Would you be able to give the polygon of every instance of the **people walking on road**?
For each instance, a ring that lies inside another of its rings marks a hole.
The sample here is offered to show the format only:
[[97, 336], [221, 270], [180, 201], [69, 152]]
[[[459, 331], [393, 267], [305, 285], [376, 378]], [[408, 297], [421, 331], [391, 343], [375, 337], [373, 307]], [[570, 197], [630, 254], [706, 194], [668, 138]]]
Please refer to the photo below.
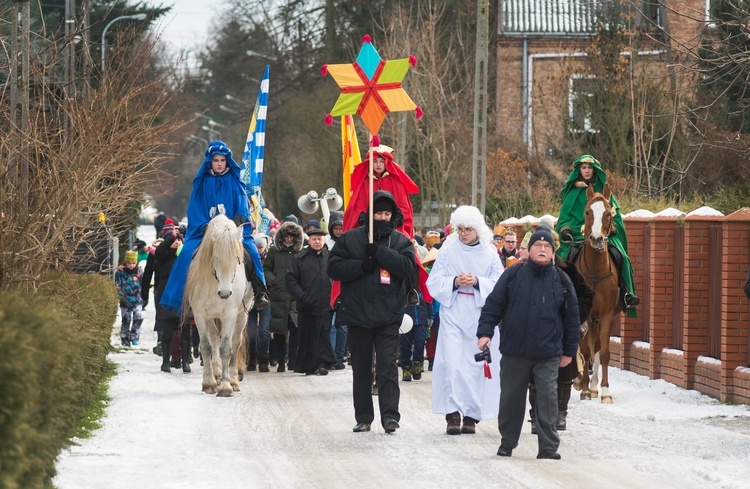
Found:
[[137, 261], [137, 252], [133, 250], [125, 252], [125, 258], [121, 266], [115, 273], [115, 282], [120, 300], [121, 322], [120, 337], [122, 346], [127, 347], [139, 345], [140, 331], [141, 325], [143, 321], [140, 276], [138, 272]]
[[421, 380], [423, 370], [424, 362], [425, 345], [428, 325], [431, 318], [431, 310], [432, 304], [425, 301], [421, 293], [419, 293], [419, 303], [415, 305], [407, 305], [404, 310], [405, 314], [409, 315], [412, 320], [413, 326], [409, 331], [400, 335], [400, 363], [402, 370], [402, 381], [407, 382], [414, 380]]
[[[440, 330], [437, 341], [432, 380], [432, 404], [434, 414], [445, 414], [447, 435], [457, 435], [461, 433], [474, 434], [478, 421], [496, 418], [501, 387], [497, 381], [486, 378], [485, 363], [475, 361], [476, 347], [476, 326], [481, 310], [503, 271], [503, 267], [495, 247], [492, 243], [492, 233], [479, 210], [472, 206], [461, 206], [452, 213], [450, 223], [455, 230], [442, 245], [430, 272], [427, 284], [433, 297], [440, 302]], [[493, 379], [499, 375], [499, 358], [494, 358], [488, 365]]]
[[579, 315], [577, 299], [570, 278], [554, 266], [554, 238], [547, 229], [539, 229], [531, 235], [529, 260], [510, 269], [501, 276], [485, 303], [480, 316], [477, 332], [479, 351], [491, 346], [495, 328], [499, 326], [500, 374], [500, 399], [498, 420], [501, 442], [497, 455], [509, 458], [518, 444], [524, 419], [529, 379], [533, 377], [537, 390], [536, 417], [538, 444], [538, 459], [561, 459], [558, 451], [560, 440], [555, 424], [557, 419], [557, 387], [558, 369], [572, 363], [577, 351], [579, 338]]
[[331, 325], [332, 311], [330, 305], [331, 282], [327, 274], [328, 250], [325, 246], [325, 237], [327, 233], [318, 226], [313, 225], [307, 227], [306, 233], [309, 246], [293, 257], [286, 274], [286, 289], [296, 302], [298, 313], [298, 350], [293, 371], [310, 375], [327, 375], [335, 360], [331, 340]]
[[406, 300], [406, 282], [413, 276], [416, 266], [413, 242], [396, 229], [401, 225], [402, 215], [391, 193], [378, 190], [373, 196], [373, 242], [369, 242], [369, 220], [366, 213], [361, 213], [360, 226], [345, 232], [339, 239], [331, 252], [328, 263], [328, 274], [331, 279], [341, 281], [340, 304], [337, 311], [341, 323], [349, 326], [349, 341], [353, 374], [353, 398], [356, 424], [353, 432], [369, 432], [375, 415], [373, 406], [371, 384], [372, 353], [374, 348], [377, 358], [377, 384], [381, 423], [386, 433], [392, 433], [399, 428], [400, 415], [398, 407], [400, 394], [396, 361], [399, 348], [399, 327], [402, 322]]
[[[257, 368], [260, 373], [269, 372], [270, 356], [269, 352], [270, 342], [270, 332], [271, 310], [270, 306], [258, 309], [254, 303], [249, 313], [247, 325], [248, 339], [248, 352], [247, 371], [253, 371]], [[264, 234], [254, 234], [253, 237], [262, 260], [263, 262], [267, 256], [270, 243], [270, 238]]]
[[[270, 247], [263, 264], [265, 275], [269, 285], [271, 308], [270, 330], [273, 336], [273, 349], [275, 360], [278, 364], [277, 372], [285, 372], [287, 367], [287, 349], [289, 350], [288, 361], [290, 370], [293, 370], [297, 351], [297, 337], [296, 333], [298, 317], [294, 300], [287, 290], [285, 283], [287, 271], [294, 255], [302, 250], [303, 244], [303, 232], [301, 227], [293, 221], [285, 219], [274, 236], [274, 245]], [[294, 338], [290, 337], [294, 331]]]

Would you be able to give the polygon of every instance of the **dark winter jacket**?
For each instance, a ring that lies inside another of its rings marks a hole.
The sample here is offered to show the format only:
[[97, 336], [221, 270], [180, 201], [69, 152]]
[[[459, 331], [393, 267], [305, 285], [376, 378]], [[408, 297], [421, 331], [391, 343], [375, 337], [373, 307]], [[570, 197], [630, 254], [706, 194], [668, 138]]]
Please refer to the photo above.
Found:
[[[281, 224], [274, 237], [274, 245], [269, 248], [263, 267], [271, 304], [271, 317], [270, 332], [282, 334], [288, 334], [288, 317], [290, 314], [296, 324], [297, 313], [293, 298], [287, 291], [285, 283], [286, 274], [293, 255], [302, 250], [303, 238], [302, 228], [298, 224], [288, 221]], [[287, 234], [294, 237], [292, 246], [288, 247], [284, 245], [284, 238]]]
[[[340, 305], [337, 310], [337, 323], [371, 328], [402, 323], [406, 298], [406, 280], [413, 275], [415, 269], [414, 246], [404, 234], [394, 229], [391, 233], [375, 240], [378, 247], [375, 257], [379, 265], [374, 271], [367, 273], [362, 271], [362, 262], [367, 258], [366, 247], [368, 240], [367, 226], [360, 226], [344, 233], [338, 240], [330, 253], [328, 264], [328, 275], [331, 279], [341, 281]], [[381, 283], [381, 267], [389, 273], [390, 284]]]
[[520, 265], [508, 290], [508, 279], [510, 274], [503, 273], [487, 299], [480, 315], [477, 333], [477, 337], [491, 337], [494, 329], [502, 321], [499, 328], [500, 337], [499, 349], [502, 354], [537, 359], [544, 359], [564, 355], [571, 357], [576, 356], [580, 335], [580, 327], [578, 305], [573, 285], [568, 276], [557, 272], [552, 261], [543, 267], [530, 259]]
[[175, 323], [179, 322], [179, 316], [176, 310], [169, 310], [164, 308], [160, 303], [161, 298], [166, 286], [173, 267], [177, 259], [176, 250], [171, 248], [175, 238], [171, 233], [161, 242], [154, 252], [154, 254], [149, 256], [142, 280], [142, 288], [145, 289], [146, 298], [148, 293], [148, 284], [150, 284], [152, 273], [154, 281], [154, 299], [156, 315], [155, 326], [154, 330], [163, 331], [165, 322]]
[[305, 249], [293, 257], [286, 275], [286, 288], [296, 302], [298, 312], [318, 317], [331, 314], [330, 302], [331, 282], [327, 275], [328, 251], [325, 247], [318, 253], [311, 248]]

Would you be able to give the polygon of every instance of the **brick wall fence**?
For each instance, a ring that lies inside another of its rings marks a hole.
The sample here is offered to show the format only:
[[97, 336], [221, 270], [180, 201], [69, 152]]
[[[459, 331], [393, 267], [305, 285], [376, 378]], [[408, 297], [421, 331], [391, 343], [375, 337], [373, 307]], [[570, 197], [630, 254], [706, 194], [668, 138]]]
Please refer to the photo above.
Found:
[[[635, 273], [635, 287], [641, 301], [637, 318], [628, 318], [622, 314], [617, 318], [610, 341], [611, 365], [656, 379], [660, 378], [684, 388], [697, 390], [726, 402], [750, 404], [750, 302], [745, 296], [743, 289], [750, 266], [750, 208], [743, 208], [727, 216], [690, 215], [683, 217], [625, 217], [630, 256]], [[507, 226], [515, 230], [520, 240], [525, 233], [524, 223]]]

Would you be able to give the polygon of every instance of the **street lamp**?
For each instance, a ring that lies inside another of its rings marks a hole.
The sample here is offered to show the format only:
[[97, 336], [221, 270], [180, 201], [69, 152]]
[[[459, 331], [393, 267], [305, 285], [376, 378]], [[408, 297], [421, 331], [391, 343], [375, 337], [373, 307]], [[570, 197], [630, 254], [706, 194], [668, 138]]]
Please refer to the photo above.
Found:
[[147, 13], [137, 13], [139, 14], [121, 16], [114, 19], [107, 24], [104, 29], [101, 37], [102, 41], [101, 56], [101, 67], [102, 77], [104, 77], [105, 71], [106, 38], [105, 37], [108, 30], [111, 25], [118, 21], [125, 19], [136, 20], [141, 21], [147, 18]]
[[271, 61], [277, 61], [277, 57], [265, 54], [251, 50], [246, 50], [246, 54], [249, 56], [256, 56], [265, 58], [270, 60]]

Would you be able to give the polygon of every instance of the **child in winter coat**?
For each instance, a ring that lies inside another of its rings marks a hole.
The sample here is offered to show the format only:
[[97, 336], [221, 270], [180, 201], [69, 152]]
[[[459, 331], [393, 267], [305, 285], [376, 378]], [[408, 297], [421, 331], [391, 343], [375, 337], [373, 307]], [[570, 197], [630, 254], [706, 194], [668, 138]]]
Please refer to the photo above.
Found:
[[136, 251], [127, 251], [124, 259], [122, 268], [117, 270], [115, 274], [115, 280], [120, 300], [120, 306], [122, 322], [121, 326], [120, 335], [121, 342], [123, 347], [137, 346], [139, 342], [140, 330], [143, 321], [140, 277], [138, 272], [137, 261], [138, 256]]

